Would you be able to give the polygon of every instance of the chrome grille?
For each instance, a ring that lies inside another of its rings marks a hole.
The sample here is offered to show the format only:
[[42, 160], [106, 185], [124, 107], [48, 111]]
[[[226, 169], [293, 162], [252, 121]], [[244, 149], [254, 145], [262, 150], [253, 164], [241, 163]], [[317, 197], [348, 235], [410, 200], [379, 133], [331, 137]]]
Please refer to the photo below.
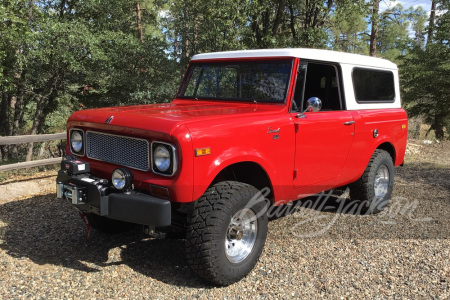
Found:
[[136, 169], [145, 171], [149, 170], [149, 144], [146, 140], [121, 136], [89, 131], [86, 134], [86, 155], [90, 158]]

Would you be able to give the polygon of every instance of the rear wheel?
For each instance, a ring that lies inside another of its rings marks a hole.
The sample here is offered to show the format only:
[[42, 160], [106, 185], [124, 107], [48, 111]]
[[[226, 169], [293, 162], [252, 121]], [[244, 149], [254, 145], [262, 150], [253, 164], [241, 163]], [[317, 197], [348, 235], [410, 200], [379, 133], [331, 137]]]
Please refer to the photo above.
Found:
[[394, 178], [394, 166], [391, 155], [386, 150], [377, 149], [373, 154], [366, 169], [360, 179], [350, 185], [350, 195], [351, 199], [361, 201], [363, 213], [374, 214], [381, 212], [388, 204], [390, 200], [393, 188]]
[[257, 189], [247, 184], [230, 181], [218, 183], [209, 188], [200, 199], [198, 199], [188, 225], [186, 244], [186, 253], [189, 264], [204, 279], [218, 285], [228, 285], [239, 280], [248, 274], [254, 267], [262, 251], [266, 239], [268, 223], [266, 207], [267, 203], [263, 198], [254, 201], [253, 197], [258, 193]]

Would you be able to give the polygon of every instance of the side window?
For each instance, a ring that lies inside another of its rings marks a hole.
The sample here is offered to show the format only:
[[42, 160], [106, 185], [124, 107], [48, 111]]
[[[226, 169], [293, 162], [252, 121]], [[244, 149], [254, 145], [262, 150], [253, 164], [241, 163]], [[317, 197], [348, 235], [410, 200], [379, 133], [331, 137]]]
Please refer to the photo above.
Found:
[[308, 63], [299, 66], [300, 70], [297, 79], [296, 87], [294, 95], [293, 112], [297, 106], [297, 111], [305, 110], [307, 106], [307, 100], [312, 97], [318, 97], [322, 102], [322, 107], [321, 111], [341, 110], [342, 109], [339, 89], [337, 69], [335, 66], [327, 64], [312, 63]]
[[356, 101], [359, 102], [393, 102], [395, 98], [394, 77], [392, 71], [385, 71], [369, 69], [359, 68], [353, 68], [352, 78]]

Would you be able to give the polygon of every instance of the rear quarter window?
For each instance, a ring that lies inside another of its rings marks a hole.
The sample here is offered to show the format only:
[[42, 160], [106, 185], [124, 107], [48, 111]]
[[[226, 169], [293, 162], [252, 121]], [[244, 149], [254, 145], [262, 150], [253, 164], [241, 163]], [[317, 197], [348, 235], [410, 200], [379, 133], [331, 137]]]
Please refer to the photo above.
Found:
[[352, 78], [356, 101], [359, 103], [374, 103], [379, 102], [383, 103], [395, 101], [395, 95], [394, 76], [391, 71], [369, 69], [363, 68], [354, 68], [352, 74]]

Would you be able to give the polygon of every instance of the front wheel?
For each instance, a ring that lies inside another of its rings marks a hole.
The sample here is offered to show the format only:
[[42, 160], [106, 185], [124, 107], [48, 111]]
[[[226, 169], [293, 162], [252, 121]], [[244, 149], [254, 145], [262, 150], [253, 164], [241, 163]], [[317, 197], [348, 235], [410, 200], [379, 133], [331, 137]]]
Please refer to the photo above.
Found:
[[391, 155], [386, 150], [377, 149], [374, 152], [362, 176], [357, 181], [350, 185], [350, 196], [352, 200], [360, 201], [362, 205], [362, 212], [368, 214], [375, 214], [381, 212], [388, 204], [390, 200], [393, 188], [394, 180], [394, 166]]
[[189, 221], [186, 242], [186, 253], [189, 264], [200, 276], [214, 284], [225, 286], [235, 282], [247, 275], [254, 267], [262, 251], [266, 238], [268, 225], [267, 212], [267, 202], [263, 197], [257, 198], [258, 190], [248, 184], [231, 181], [216, 183], [206, 191], [201, 198], [196, 201], [195, 207]]

